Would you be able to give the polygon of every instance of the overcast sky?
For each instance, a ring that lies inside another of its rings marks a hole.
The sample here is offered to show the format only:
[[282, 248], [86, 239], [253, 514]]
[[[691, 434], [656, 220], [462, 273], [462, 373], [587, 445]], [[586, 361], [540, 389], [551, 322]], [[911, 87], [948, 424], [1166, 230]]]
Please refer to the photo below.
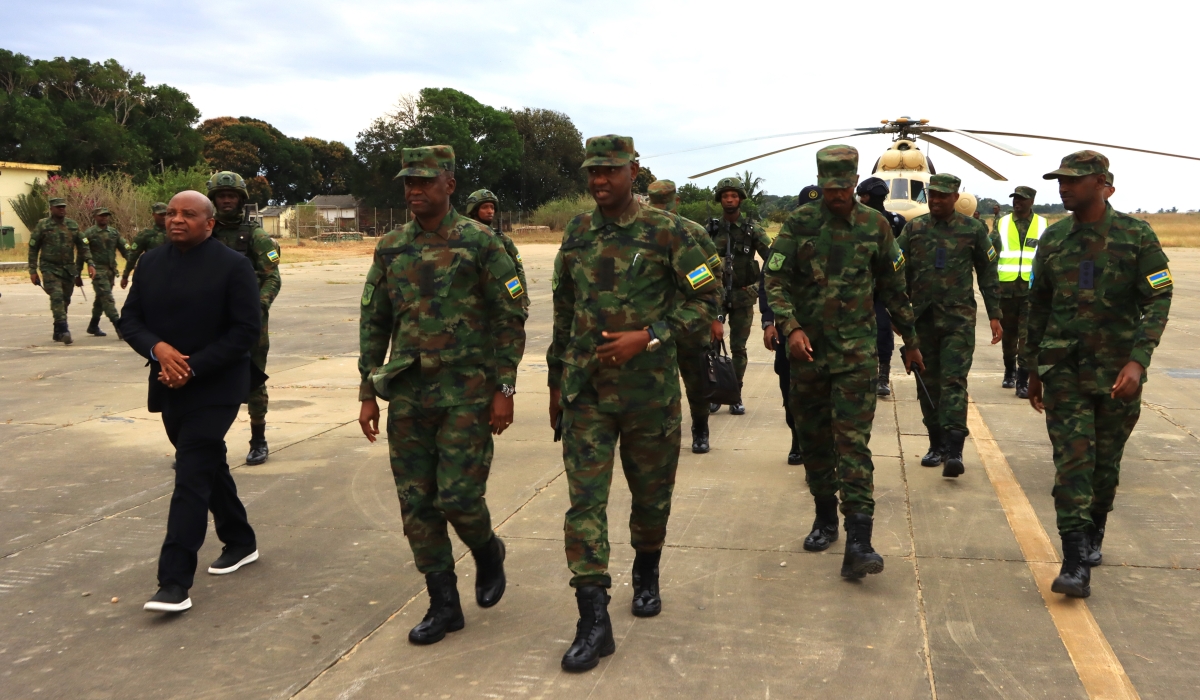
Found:
[[[249, 1], [184, 3], [146, 0], [125, 3], [65, 2], [11, 3], [5, 11], [3, 47], [38, 58], [78, 56], [97, 61], [112, 57], [156, 83], [167, 83], [188, 92], [205, 117], [257, 116], [295, 137], [312, 136], [353, 144], [357, 133], [394, 105], [398, 96], [427, 87], [453, 87], [493, 106], [550, 108], [567, 113], [585, 136], [607, 133], [631, 134], [643, 156], [764, 135], [830, 128], [863, 127], [904, 115], [951, 127], [1053, 135], [1200, 156], [1200, 136], [1195, 129], [1195, 12], [1188, 3], [1128, 2], [765, 2], [462, 2]], [[936, 146], [931, 155], [939, 171], [956, 173], [970, 192], [1003, 199], [1017, 183], [1038, 188], [1038, 202], [1058, 202], [1055, 188], [1040, 178], [1078, 145], [1006, 137], [1001, 139], [1032, 154], [1019, 158], [951, 134], [950, 139], [1007, 176], [1009, 182], [996, 182]], [[1118, 209], [1200, 208], [1200, 163], [1102, 148], [1116, 175]], [[642, 160], [659, 177], [685, 182], [690, 174], [808, 139], [791, 137]], [[819, 146], [810, 146], [748, 164], [771, 194], [793, 194], [815, 179], [814, 153]], [[848, 140], [863, 153], [860, 172], [865, 178], [889, 137], [862, 136]], [[726, 172], [695, 181], [710, 186]]]

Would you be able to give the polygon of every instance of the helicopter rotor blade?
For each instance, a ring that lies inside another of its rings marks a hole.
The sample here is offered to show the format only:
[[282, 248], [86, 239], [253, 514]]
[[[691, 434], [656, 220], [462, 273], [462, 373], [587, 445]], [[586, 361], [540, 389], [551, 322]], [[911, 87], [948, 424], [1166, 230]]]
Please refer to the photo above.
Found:
[[1007, 178], [978, 159], [955, 145], [944, 140], [927, 134], [920, 134], [917, 138], [934, 144], [965, 161], [977, 169], [995, 180], [1002, 181], [1007, 181]]
[[1172, 153], [1149, 150], [1117, 145], [1073, 139], [1018, 133], [975, 130], [969, 130], [973, 134], [986, 134], [1038, 139], [1104, 147], [1170, 157], [1200, 161], [1200, 157], [1190, 156]]
[[808, 142], [769, 152], [728, 164], [723, 165], [713, 169], [690, 176], [689, 179], [695, 179], [729, 168], [780, 153], [792, 150], [813, 144], [845, 138], [850, 138], [858, 136], [869, 135], [874, 132], [864, 132], [866, 131], [852, 134], [846, 134]]
[[[826, 133], [838, 133], [858, 130], [863, 131], [868, 129], [844, 128], [846, 129], [831, 129], [795, 132], [764, 136], [750, 138], [700, 146], [641, 157], [643, 160], [714, 148], [731, 145], [792, 136]], [[877, 127], [871, 127], [870, 130], [877, 130]]]
[[928, 128], [940, 131], [951, 132], [965, 136], [1015, 156], [1029, 156], [1030, 154], [1024, 151], [1011, 146], [975, 135], [981, 133], [998, 133], [996, 132], [982, 132], [974, 131], [970, 132], [951, 128], [930, 125]]

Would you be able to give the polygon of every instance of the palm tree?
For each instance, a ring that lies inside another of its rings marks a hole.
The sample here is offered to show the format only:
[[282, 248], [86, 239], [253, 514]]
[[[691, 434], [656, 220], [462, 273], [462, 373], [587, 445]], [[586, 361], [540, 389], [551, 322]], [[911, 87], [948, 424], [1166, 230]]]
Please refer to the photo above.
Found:
[[765, 193], [761, 191], [760, 186], [765, 180], [759, 177], [755, 177], [751, 171], [745, 170], [740, 179], [749, 199], [752, 199], [756, 204], [761, 205], [763, 197]]

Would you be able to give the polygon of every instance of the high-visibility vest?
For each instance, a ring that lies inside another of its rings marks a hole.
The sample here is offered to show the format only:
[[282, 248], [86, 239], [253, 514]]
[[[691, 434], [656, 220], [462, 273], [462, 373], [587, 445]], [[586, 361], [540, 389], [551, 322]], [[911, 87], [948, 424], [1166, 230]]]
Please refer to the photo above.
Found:
[[1018, 229], [1011, 213], [1000, 219], [997, 228], [1000, 233], [1002, 247], [998, 261], [998, 273], [1000, 282], [1012, 282], [1018, 280], [1029, 281], [1038, 240], [1047, 226], [1046, 219], [1034, 213], [1026, 235], [1024, 246], [1022, 246]]

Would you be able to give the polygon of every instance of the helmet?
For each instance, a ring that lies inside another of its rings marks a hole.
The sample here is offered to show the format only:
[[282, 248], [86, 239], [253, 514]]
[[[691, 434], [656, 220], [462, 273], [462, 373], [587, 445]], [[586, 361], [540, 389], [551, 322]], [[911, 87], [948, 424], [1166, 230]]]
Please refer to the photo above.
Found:
[[466, 200], [466, 215], [469, 217], [473, 216], [481, 205], [487, 202], [493, 203], [493, 205], [498, 206], [498, 199], [493, 193], [486, 189], [480, 189], [470, 194]]
[[738, 192], [742, 200], [749, 198], [741, 180], [735, 177], [728, 177], [720, 180], [715, 188], [714, 197], [715, 201], [719, 203], [723, 192], [729, 190], [734, 190]]
[[207, 189], [207, 193], [210, 199], [218, 192], [225, 190], [232, 190], [236, 192], [245, 200], [249, 200], [248, 191], [244, 179], [239, 175], [231, 171], [220, 171], [211, 176], [206, 185]]

